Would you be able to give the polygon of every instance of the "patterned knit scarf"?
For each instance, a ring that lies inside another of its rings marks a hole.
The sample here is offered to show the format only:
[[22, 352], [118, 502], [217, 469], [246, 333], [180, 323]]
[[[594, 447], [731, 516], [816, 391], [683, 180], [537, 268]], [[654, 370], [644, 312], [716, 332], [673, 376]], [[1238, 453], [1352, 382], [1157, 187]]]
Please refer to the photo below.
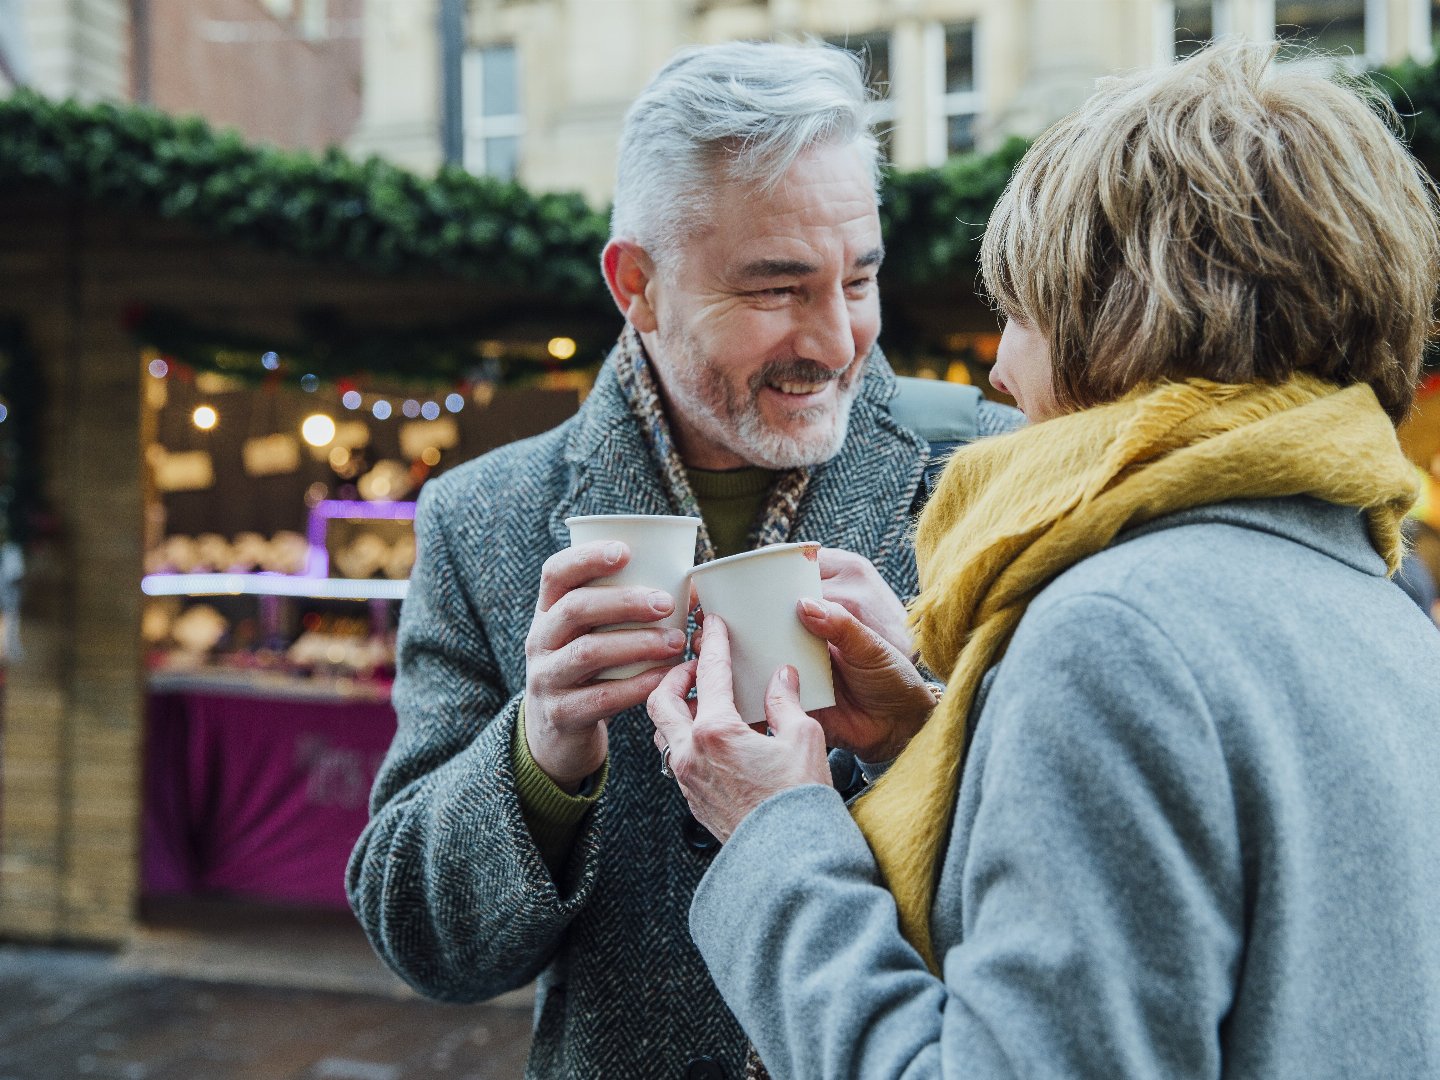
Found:
[[1394, 572], [1401, 554], [1400, 521], [1416, 497], [1415, 471], [1400, 451], [1393, 426], [1366, 384], [1342, 389], [1302, 374], [1281, 385], [1223, 385], [1197, 379], [1138, 391], [1113, 404], [1087, 409], [980, 443], [955, 456], [919, 523], [916, 546], [922, 592], [911, 609], [921, 653], [930, 670], [948, 674], [946, 691], [932, 717], [875, 787], [852, 806], [897, 904], [901, 930], [938, 975], [939, 961], [931, 941], [930, 918], [958, 787], [965, 727], [982, 675], [1000, 659], [1030, 600], [1065, 569], [1109, 546], [1122, 531], [1176, 512], [1229, 500], [1306, 495], [1366, 512], [1372, 543]]
[[[627, 322], [612, 356], [618, 382], [660, 471], [675, 514], [702, 517], [684, 465], [676, 451], [660, 393], [651, 369], [651, 362], [638, 332]], [[750, 549], [791, 540], [796, 515], [810, 478], [809, 469], [797, 468], [779, 474], [748, 540]], [[697, 541], [697, 564], [712, 561], [716, 554], [706, 527], [702, 522]], [[770, 1080], [754, 1048], [749, 1049], [745, 1066], [745, 1080]]]
[[[702, 517], [684, 465], [676, 450], [660, 393], [651, 369], [651, 362], [638, 332], [627, 322], [611, 358], [621, 390], [643, 432], [647, 444], [663, 478], [675, 515]], [[799, 468], [780, 473], [750, 536], [750, 548], [788, 542], [791, 538], [798, 509], [809, 482], [809, 469]], [[715, 559], [715, 549], [703, 523], [697, 541], [697, 564]]]

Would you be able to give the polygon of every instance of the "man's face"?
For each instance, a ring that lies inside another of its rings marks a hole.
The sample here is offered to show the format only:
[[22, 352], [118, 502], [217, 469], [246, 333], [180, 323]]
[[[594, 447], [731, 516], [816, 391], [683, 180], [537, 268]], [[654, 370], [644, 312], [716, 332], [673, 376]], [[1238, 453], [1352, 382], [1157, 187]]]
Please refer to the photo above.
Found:
[[767, 194], [737, 184], [717, 184], [706, 228], [687, 242], [653, 280], [648, 293], [655, 314], [656, 330], [642, 336], [658, 373], [682, 459], [691, 467], [725, 469], [750, 464], [776, 469], [818, 464], [832, 457], [842, 445], [864, 364], [880, 330], [879, 299], [875, 278], [882, 256], [877, 207], [868, 163], [854, 145], [813, 148], [796, 160], [779, 186]]

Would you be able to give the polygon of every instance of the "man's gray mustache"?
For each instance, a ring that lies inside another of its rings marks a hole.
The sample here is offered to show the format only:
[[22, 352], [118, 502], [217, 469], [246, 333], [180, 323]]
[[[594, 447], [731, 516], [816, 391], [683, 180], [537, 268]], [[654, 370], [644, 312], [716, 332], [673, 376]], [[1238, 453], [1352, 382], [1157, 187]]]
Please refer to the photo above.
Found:
[[843, 379], [853, 366], [853, 362], [841, 369], [835, 370], [813, 361], [801, 360], [780, 362], [767, 366], [751, 378], [751, 390], [757, 390], [765, 384], [779, 382], [822, 383]]

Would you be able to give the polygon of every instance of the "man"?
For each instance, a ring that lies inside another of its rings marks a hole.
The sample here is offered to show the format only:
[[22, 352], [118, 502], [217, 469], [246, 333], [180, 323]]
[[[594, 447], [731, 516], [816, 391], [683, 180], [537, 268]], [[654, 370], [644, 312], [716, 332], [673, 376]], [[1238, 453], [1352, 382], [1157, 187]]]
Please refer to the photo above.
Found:
[[[826, 592], [909, 652], [902, 604], [917, 588], [909, 528], [929, 447], [890, 414], [896, 381], [875, 345], [880, 323], [876, 279], [882, 256], [875, 192], [877, 153], [857, 61], [834, 48], [732, 44], [683, 51], [632, 106], [622, 138], [612, 231], [602, 269], [627, 326], [578, 416], [550, 433], [498, 450], [427, 485], [417, 515], [419, 557], [401, 620], [395, 701], [400, 727], [372, 794], [373, 820], [355, 850], [347, 879], [352, 903], [378, 951], [415, 988], [440, 999], [474, 1002], [538, 979], [531, 1077], [739, 1077], [746, 1045], [688, 937], [685, 911], [719, 843], [691, 817], [674, 783], [661, 776], [643, 705], [667, 669], [612, 682], [593, 681], [598, 670], [644, 660], [679, 660], [686, 636], [656, 627], [592, 634], [598, 625], [663, 619], [671, 599], [642, 589], [597, 589], [587, 583], [625, 563], [624, 545], [567, 546], [567, 516], [612, 513], [701, 515], [700, 559], [795, 537], [826, 543]], [[979, 434], [1015, 426], [1015, 411], [981, 404]]]

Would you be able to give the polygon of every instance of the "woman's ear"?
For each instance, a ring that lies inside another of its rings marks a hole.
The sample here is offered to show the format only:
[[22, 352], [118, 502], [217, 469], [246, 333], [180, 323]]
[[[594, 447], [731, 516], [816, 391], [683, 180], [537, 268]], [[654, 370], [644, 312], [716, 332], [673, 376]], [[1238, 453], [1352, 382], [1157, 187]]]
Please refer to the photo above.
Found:
[[648, 253], [633, 241], [622, 239], [610, 239], [602, 253], [602, 269], [608, 287], [623, 316], [640, 332], [648, 333], [656, 331], [657, 321], [650, 290], [656, 281], [656, 270], [654, 262]]

